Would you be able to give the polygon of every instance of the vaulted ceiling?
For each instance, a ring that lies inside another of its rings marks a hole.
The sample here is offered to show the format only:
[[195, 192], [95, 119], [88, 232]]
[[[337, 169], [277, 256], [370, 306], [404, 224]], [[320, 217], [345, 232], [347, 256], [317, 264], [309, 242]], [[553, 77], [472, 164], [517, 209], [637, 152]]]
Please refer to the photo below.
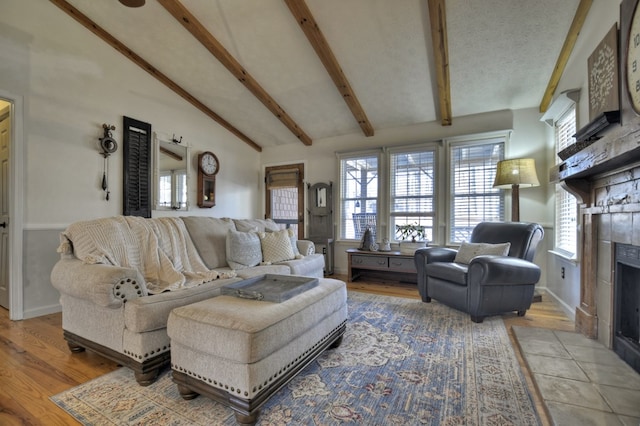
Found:
[[50, 0], [82, 24], [112, 46], [255, 149], [286, 144], [313, 144], [316, 140], [353, 133], [368, 137], [378, 130], [434, 121], [447, 125], [461, 116], [501, 110], [535, 107], [545, 109], [592, 0], [194, 0], [147, 0], [142, 7], [128, 8], [116, 0]]

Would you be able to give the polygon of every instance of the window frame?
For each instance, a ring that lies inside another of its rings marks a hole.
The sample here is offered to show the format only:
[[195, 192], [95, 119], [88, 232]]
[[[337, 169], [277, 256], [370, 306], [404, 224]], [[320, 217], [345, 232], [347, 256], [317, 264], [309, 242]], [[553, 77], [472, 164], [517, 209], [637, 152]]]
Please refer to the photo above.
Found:
[[[562, 183], [556, 183], [554, 200], [555, 204], [554, 213], [554, 246], [553, 251], [568, 259], [577, 260], [579, 247], [577, 227], [580, 219], [577, 199], [572, 194], [562, 187]], [[571, 103], [566, 109], [553, 120], [554, 145], [556, 152], [558, 152], [575, 142], [575, 138], [571, 135], [563, 144], [559, 137], [559, 128], [561, 124], [568, 116], [573, 115], [573, 131], [565, 131], [564, 134], [574, 134], [578, 127], [578, 114], [575, 103]], [[566, 224], [572, 229], [568, 233], [573, 235], [574, 240], [571, 248], [563, 244], [564, 239], [561, 235], [565, 235], [562, 214], [569, 203], [572, 203], [573, 217], [568, 217], [569, 224]], [[560, 164], [563, 161], [556, 156], [556, 164]]]

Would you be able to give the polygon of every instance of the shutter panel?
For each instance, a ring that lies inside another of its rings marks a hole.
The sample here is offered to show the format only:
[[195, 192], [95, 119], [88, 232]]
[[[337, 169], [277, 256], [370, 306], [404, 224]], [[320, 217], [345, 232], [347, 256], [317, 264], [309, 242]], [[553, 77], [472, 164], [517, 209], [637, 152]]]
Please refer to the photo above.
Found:
[[123, 117], [123, 149], [124, 161], [123, 165], [124, 177], [123, 215], [141, 216], [147, 218], [151, 218], [151, 125], [128, 117]]

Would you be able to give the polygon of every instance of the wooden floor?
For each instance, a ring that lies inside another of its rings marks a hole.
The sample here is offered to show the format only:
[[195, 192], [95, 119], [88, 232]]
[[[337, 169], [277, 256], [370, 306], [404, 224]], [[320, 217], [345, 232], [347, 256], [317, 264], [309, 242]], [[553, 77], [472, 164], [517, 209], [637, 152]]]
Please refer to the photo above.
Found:
[[[22, 321], [10, 321], [6, 310], [0, 309], [0, 425], [57, 425], [78, 424], [74, 419], [50, 401], [48, 397], [119, 368], [116, 364], [90, 352], [71, 354], [62, 336], [61, 314], [53, 314]], [[555, 304], [543, 296], [543, 302], [533, 304], [524, 318], [509, 314], [502, 317], [508, 329], [513, 325], [550, 328], [570, 331], [574, 331], [574, 325]], [[415, 285], [379, 282], [348, 282], [348, 290], [403, 297], [420, 298]], [[539, 400], [537, 402], [539, 413], [544, 413], [544, 409]], [[332, 276], [346, 282], [346, 276]], [[530, 390], [534, 388], [530, 382]]]

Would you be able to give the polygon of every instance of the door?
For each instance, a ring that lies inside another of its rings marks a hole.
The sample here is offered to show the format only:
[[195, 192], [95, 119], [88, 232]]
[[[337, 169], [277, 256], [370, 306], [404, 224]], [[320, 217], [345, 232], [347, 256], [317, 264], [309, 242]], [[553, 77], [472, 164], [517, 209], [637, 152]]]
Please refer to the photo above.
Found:
[[304, 164], [293, 164], [283, 166], [267, 167], [265, 171], [266, 204], [265, 209], [265, 216], [272, 219], [284, 228], [292, 228], [300, 240], [304, 238]]
[[9, 310], [9, 214], [9, 167], [11, 132], [10, 104], [0, 100], [0, 306]]

